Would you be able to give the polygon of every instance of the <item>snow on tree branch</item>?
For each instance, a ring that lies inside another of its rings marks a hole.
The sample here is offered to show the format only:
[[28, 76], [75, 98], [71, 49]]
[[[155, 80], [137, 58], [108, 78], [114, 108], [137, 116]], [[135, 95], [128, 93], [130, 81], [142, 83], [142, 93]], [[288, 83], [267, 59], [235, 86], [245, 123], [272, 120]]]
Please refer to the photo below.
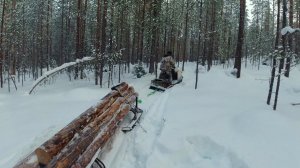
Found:
[[291, 34], [297, 31], [300, 31], [300, 28], [292, 28], [289, 26], [287, 26], [281, 30], [281, 34], [283, 35], [287, 35], [285, 34], [289, 33]]
[[62, 65], [46, 72], [34, 82], [29, 92], [30, 95], [36, 87], [37, 86], [43, 81], [46, 79], [47, 79], [57, 73], [69, 67], [82, 63], [90, 61], [94, 59], [94, 57], [85, 57], [81, 59], [76, 59], [76, 61], [74, 62], [65, 63]]

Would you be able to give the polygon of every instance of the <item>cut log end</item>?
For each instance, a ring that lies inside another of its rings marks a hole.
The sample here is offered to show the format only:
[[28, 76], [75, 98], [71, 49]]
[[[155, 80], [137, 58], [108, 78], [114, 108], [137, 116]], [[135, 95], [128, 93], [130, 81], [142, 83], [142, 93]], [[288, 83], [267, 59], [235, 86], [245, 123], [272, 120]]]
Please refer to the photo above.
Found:
[[35, 152], [36, 155], [39, 163], [43, 165], [46, 165], [51, 161], [52, 157], [52, 156], [43, 149], [39, 147], [39, 148], [36, 149]]

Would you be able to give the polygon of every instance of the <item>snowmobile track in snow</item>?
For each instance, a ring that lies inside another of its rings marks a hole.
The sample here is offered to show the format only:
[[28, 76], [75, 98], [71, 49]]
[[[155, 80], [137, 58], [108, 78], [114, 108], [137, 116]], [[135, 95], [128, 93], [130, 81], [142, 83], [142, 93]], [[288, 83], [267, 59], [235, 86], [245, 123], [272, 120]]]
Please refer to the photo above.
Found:
[[[139, 168], [146, 168], [147, 163], [148, 159], [157, 143], [157, 139], [163, 131], [164, 125], [166, 121], [164, 118], [165, 105], [168, 100], [170, 90], [163, 93], [157, 92], [150, 96], [147, 96], [148, 89], [143, 92], [140, 92], [140, 97], [144, 98], [143, 103], [141, 108], [144, 109], [144, 113], [141, 118], [140, 123], [136, 126], [134, 130], [128, 133], [124, 134], [118, 134], [115, 143], [114, 147], [111, 152], [111, 153], [106, 156], [104, 156], [103, 161], [106, 163], [107, 167], [114, 168], [127, 166], [122, 162], [125, 158], [132, 160], [130, 167]], [[127, 151], [128, 151], [135, 151], [129, 156]]]

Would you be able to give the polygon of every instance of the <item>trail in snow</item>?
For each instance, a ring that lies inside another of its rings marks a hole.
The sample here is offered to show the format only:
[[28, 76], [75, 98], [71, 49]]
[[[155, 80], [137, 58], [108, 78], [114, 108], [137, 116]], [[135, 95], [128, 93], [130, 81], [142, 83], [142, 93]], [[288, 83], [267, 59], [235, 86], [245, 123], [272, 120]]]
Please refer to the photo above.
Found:
[[[274, 112], [271, 107], [266, 105], [265, 102], [268, 84], [268, 80], [257, 80], [257, 78], [268, 79], [269, 70], [258, 71], [245, 69], [242, 78], [238, 80], [231, 75], [229, 70], [221, 68], [215, 68], [208, 73], [204, 72], [200, 74], [198, 90], [194, 90], [194, 68], [189, 65], [184, 75], [184, 81], [166, 92], [159, 94], [155, 94], [148, 99], [143, 98], [145, 104], [141, 107], [146, 111], [141, 122], [142, 127], [138, 127], [128, 134], [122, 134], [122, 141], [116, 141], [113, 145], [119, 145], [119, 150], [112, 150], [103, 161], [111, 168], [164, 168], [168, 167], [177, 168], [193, 167], [198, 168], [261, 168], [270, 167], [274, 168], [291, 167], [299, 167], [300, 163], [297, 159], [300, 153], [300, 137], [297, 133], [300, 125], [300, 115], [295, 107], [290, 105], [290, 101], [299, 96], [299, 86], [295, 85], [299, 71], [292, 71], [292, 77], [288, 79], [284, 78], [282, 82], [280, 105], [278, 111]], [[145, 97], [146, 91], [141, 91], [140, 95]], [[139, 85], [137, 81], [134, 85]], [[112, 162], [108, 160], [114, 158]]]
[[[153, 153], [153, 150], [157, 142], [157, 139], [161, 133], [164, 127], [165, 122], [164, 115], [165, 109], [165, 105], [167, 101], [169, 96], [168, 92], [164, 93], [163, 93], [162, 97], [158, 99], [146, 110], [145, 117], [142, 122], [144, 123], [142, 125], [147, 132], [143, 134], [140, 136], [143, 131], [144, 130], [140, 129], [135, 132], [136, 134], [133, 145], [134, 150], [133, 154], [136, 161], [135, 164], [135, 168], [147, 168], [146, 164], [150, 155]], [[121, 167], [123, 167], [122, 164]]]
[[[145, 89], [140, 94], [143, 98], [145, 103], [141, 108], [145, 110], [140, 126], [139, 126], [131, 132], [126, 134], [121, 133], [117, 136], [112, 148], [106, 156], [102, 158], [108, 167], [113, 168], [123, 167], [126, 168], [147, 168], [156, 167], [163, 168], [167, 167], [182, 168], [188, 166], [207, 167], [242, 168], [248, 168], [247, 164], [242, 160], [233, 152], [227, 149], [223, 146], [215, 142], [208, 137], [199, 135], [195, 136], [188, 136], [179, 141], [180, 144], [169, 146], [167, 145], [175, 141], [178, 144], [178, 137], [175, 136], [182, 134], [181, 129], [172, 130], [170, 135], [167, 133], [168, 137], [161, 137], [165, 124], [169, 124], [169, 120], [165, 118], [166, 107], [169, 107], [170, 103], [169, 101], [170, 95], [174, 98], [173, 88], [172, 88], [163, 93], [158, 92], [148, 97], [149, 90]], [[174, 87], [181, 87], [187, 84], [184, 82]], [[172, 123], [172, 117], [167, 116]], [[180, 127], [179, 118], [177, 126]], [[184, 120], [184, 114], [180, 119]], [[187, 125], [183, 125], [184, 129]], [[193, 131], [192, 127], [189, 131]], [[171, 140], [173, 136], [175, 139]]]
[[[168, 99], [169, 95], [169, 91], [164, 93], [156, 92], [152, 94], [153, 90], [146, 89], [144, 88], [140, 93], [141, 97], [139, 98], [143, 100], [141, 107], [144, 111], [143, 115], [140, 122], [133, 131], [125, 134], [124, 133], [120, 133], [117, 135], [116, 142], [114, 142], [114, 146], [108, 155], [105, 155], [103, 159], [107, 166], [111, 168], [118, 167], [124, 167], [145, 168], [147, 161], [153, 150], [156, 143], [157, 138], [160, 134], [164, 126], [165, 121], [164, 117], [165, 105]], [[129, 162], [122, 162], [125, 160], [129, 160]], [[146, 85], [149, 87], [149, 84]]]
[[157, 167], [162, 168], [166, 167], [181, 168], [187, 167], [212, 168], [220, 167], [225, 168], [248, 168], [247, 164], [242, 160], [233, 152], [227, 149], [223, 146], [217, 143], [208, 137], [202, 136], [190, 136], [192, 137], [187, 137], [181, 141], [181, 145], [176, 148], [169, 148], [165, 146], [166, 142], [159, 142], [157, 143], [153, 153], [150, 157], [147, 163], [147, 167]]

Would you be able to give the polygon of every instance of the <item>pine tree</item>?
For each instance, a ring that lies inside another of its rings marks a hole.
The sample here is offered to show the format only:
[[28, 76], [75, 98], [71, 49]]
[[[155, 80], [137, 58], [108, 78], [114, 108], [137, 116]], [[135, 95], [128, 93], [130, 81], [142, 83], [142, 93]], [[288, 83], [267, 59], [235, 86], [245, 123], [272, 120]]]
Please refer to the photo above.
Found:
[[237, 70], [236, 78], [240, 78], [241, 72], [241, 62], [243, 45], [244, 35], [244, 31], [245, 17], [245, 13], [246, 7], [245, 0], [240, 0], [240, 13], [239, 28], [238, 39], [236, 51], [235, 60], [234, 68], [238, 69]]

